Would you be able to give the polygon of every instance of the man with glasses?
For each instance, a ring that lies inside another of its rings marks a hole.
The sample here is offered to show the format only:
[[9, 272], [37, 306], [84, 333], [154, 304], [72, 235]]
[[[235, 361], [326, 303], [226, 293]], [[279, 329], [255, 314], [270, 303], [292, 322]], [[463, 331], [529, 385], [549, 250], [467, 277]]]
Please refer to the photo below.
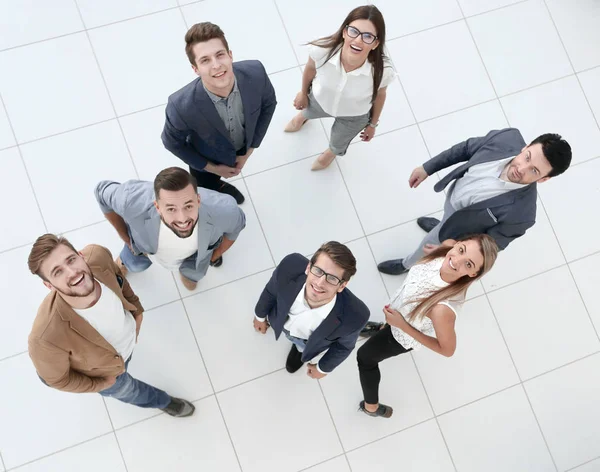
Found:
[[362, 329], [368, 321], [370, 313], [366, 305], [346, 288], [349, 280], [356, 272], [356, 261], [352, 253], [346, 246], [335, 241], [331, 241], [324, 244], [315, 252], [310, 261], [299, 253], [287, 255], [276, 268], [261, 295], [255, 309], [254, 329], [265, 335], [270, 325], [274, 331], [277, 340], [283, 332], [292, 344], [286, 363], [286, 370], [291, 373], [298, 371], [305, 362], [309, 362], [307, 373], [310, 378], [319, 379], [331, 372], [349, 356]]

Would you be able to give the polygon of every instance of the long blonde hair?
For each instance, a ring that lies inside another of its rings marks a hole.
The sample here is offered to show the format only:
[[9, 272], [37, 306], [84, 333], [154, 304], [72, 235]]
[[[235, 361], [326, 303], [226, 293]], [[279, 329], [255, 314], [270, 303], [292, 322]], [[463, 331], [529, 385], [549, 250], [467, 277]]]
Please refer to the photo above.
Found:
[[[417, 302], [417, 305], [408, 316], [409, 321], [421, 319], [435, 306], [439, 303], [445, 300], [450, 299], [462, 293], [465, 293], [470, 285], [485, 275], [493, 266], [497, 258], [498, 251], [498, 247], [493, 238], [485, 234], [475, 234], [458, 239], [457, 242], [471, 240], [477, 242], [484, 260], [481, 268], [475, 277], [470, 277], [466, 275], [458, 279], [447, 286], [438, 290], [423, 298], [415, 300], [409, 300], [404, 304]], [[452, 247], [441, 245], [430, 253], [422, 258], [418, 263], [424, 263], [429, 262], [441, 257], [445, 257]]]

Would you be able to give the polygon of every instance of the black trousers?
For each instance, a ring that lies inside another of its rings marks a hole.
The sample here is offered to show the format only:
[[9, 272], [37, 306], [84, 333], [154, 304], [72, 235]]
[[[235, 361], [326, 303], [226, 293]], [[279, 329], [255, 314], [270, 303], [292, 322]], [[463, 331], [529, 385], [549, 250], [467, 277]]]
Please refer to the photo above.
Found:
[[[221, 176], [214, 174], [210, 172], [197, 170], [189, 166], [190, 173], [196, 178], [198, 186], [199, 187], [205, 188], [217, 191], [220, 189], [224, 182], [221, 180]], [[237, 151], [236, 150], [236, 155], [239, 156], [246, 154], [246, 148], [245, 146]], [[213, 162], [214, 165], [219, 163]]]
[[379, 400], [378, 394], [381, 375], [379, 367], [379, 362], [392, 357], [408, 352], [413, 349], [407, 349], [395, 340], [392, 334], [390, 325], [387, 325], [367, 341], [363, 345], [357, 352], [357, 358], [361, 385], [363, 392], [364, 402], [371, 404], [377, 404]]

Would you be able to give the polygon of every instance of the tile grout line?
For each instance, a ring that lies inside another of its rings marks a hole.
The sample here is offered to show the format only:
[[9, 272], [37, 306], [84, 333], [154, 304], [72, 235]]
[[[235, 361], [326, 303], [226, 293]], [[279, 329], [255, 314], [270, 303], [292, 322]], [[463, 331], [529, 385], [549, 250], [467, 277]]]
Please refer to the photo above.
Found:
[[5, 463], [4, 462], [1, 451], [0, 452], [0, 464], [6, 472], [8, 470]]
[[574, 472], [580, 467], [588, 464], [600, 459], [600, 455], [596, 457], [579, 464], [574, 467], [568, 469], [564, 472]]
[[88, 30], [85, 24], [85, 21], [78, 4], [77, 0], [73, 0], [77, 10], [85, 29], [85, 34], [99, 73], [103, 83], [112, 108], [128, 154], [134, 171], [139, 180], [139, 173], [125, 134], [117, 112], [116, 107], [109, 88], [99, 60]]
[[122, 461], [125, 468], [126, 472], [128, 472], [128, 467], [118, 438], [116, 432], [114, 425], [105, 397], [101, 396], [101, 399], [104, 405], [107, 415], [108, 418], [110, 422], [113, 436], [114, 437], [117, 444]]
[[[310, 472], [310, 470], [315, 468], [328, 462], [343, 456], [345, 456], [345, 453], [342, 453], [324, 460], [322, 461], [301, 469], [296, 472]], [[351, 467], [349, 471], [352, 471]], [[350, 468], [349, 461], [348, 463], [348, 464]]]

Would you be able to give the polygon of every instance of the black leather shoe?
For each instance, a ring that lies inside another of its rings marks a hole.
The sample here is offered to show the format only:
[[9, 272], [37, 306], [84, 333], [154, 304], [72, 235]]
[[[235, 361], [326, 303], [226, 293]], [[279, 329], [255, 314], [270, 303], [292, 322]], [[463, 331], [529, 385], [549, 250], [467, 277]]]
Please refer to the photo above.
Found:
[[221, 186], [217, 191], [224, 194], [231, 195], [236, 201], [239, 206], [245, 201], [245, 198], [241, 192], [235, 187], [227, 182], [223, 182]]
[[294, 344], [293, 344], [286, 361], [286, 370], [290, 373], [294, 373], [298, 371], [304, 364], [301, 359], [302, 355], [298, 350]]
[[210, 261], [210, 263], [209, 263], [211, 267], [219, 267], [222, 265], [223, 261], [223, 256], [220, 256], [219, 258], [214, 261]]
[[195, 406], [190, 402], [186, 400], [178, 398], [171, 397], [171, 401], [167, 407], [161, 410], [171, 416], [178, 417], [184, 417], [191, 416], [195, 410]]
[[432, 217], [418, 217], [417, 222], [418, 226], [426, 232], [428, 233], [436, 226], [441, 222], [437, 219]]
[[377, 265], [379, 271], [385, 274], [392, 275], [399, 275], [404, 273], [408, 271], [408, 269], [404, 267], [403, 263], [403, 259], [397, 259], [385, 261]]
[[361, 331], [359, 335], [362, 337], [368, 338], [373, 336], [379, 332], [384, 326], [384, 323], [380, 322], [375, 322], [369, 321], [366, 325]]

